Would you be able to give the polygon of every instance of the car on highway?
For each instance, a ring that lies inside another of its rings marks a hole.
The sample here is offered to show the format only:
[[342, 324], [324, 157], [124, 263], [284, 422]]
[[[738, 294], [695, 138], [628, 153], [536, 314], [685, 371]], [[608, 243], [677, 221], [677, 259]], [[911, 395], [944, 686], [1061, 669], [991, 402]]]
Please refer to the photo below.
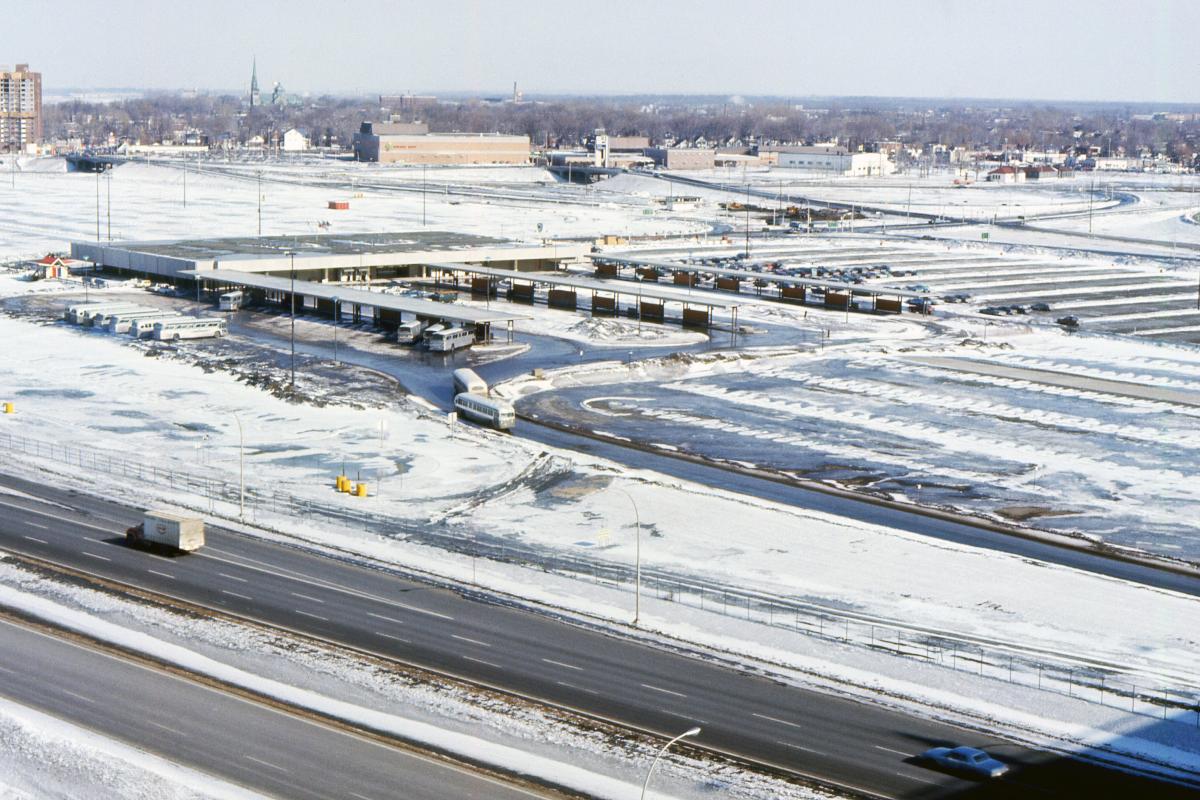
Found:
[[1044, 302], [1038, 302], [1030, 305], [1030, 310], [1037, 312], [1049, 312], [1051, 309], [1050, 305]]
[[999, 308], [990, 306], [984, 308], [980, 310], [981, 315], [982, 314], [993, 316], [998, 316], [1003, 314], [1003, 311]]
[[1079, 327], [1080, 323], [1079, 319], [1073, 315], [1067, 315], [1056, 320], [1056, 323], [1061, 326], [1068, 328], [1075, 328]]
[[985, 779], [996, 779], [1007, 773], [1011, 767], [978, 748], [960, 746], [958, 747], [934, 747], [922, 754], [921, 759], [941, 769], [962, 775]]

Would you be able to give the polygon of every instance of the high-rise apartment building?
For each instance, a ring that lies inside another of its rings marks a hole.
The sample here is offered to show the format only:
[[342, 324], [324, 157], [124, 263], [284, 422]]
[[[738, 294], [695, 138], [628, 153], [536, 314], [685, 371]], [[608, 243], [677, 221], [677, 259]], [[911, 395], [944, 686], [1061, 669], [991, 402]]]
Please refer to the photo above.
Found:
[[14, 70], [9, 71], [5, 68], [0, 68], [0, 150], [10, 151], [24, 149], [27, 145], [40, 142], [43, 134], [42, 123], [41, 73], [31, 72], [27, 64], [17, 64]]

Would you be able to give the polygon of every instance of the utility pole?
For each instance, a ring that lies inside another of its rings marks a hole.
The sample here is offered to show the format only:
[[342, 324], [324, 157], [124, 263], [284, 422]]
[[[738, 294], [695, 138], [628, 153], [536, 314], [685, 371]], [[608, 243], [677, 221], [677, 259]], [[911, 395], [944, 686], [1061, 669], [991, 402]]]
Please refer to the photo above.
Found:
[[96, 240], [99, 244], [101, 240], [100, 229], [100, 164], [96, 163]]
[[422, 163], [422, 226], [425, 227], [427, 223], [426, 208], [426, 165]]
[[182, 195], [183, 207], [187, 208], [187, 173], [188, 171], [187, 162], [185, 159], [184, 164], [182, 190]]
[[106, 178], [107, 232], [107, 241], [112, 242], [111, 219], [111, 188], [112, 174], [111, 170], [106, 170]]
[[290, 335], [291, 355], [290, 363], [291, 379], [290, 390], [294, 394], [295, 370], [295, 288], [295, 271], [294, 262], [295, 252], [289, 250], [288, 254], [290, 261], [291, 291], [290, 294], [291, 318], [291, 331]]
[[260, 169], [257, 173], [257, 224], [258, 236], [262, 237], [262, 196], [261, 185], [262, 173]]
[[750, 253], [750, 189], [748, 182], [746, 185], [745, 228], [745, 250], [746, 258], [749, 259]]
[[1089, 206], [1088, 211], [1089, 233], [1089, 237], [1093, 235], [1093, 208], [1095, 185], [1095, 178], [1093, 173], [1091, 188], [1089, 192]]

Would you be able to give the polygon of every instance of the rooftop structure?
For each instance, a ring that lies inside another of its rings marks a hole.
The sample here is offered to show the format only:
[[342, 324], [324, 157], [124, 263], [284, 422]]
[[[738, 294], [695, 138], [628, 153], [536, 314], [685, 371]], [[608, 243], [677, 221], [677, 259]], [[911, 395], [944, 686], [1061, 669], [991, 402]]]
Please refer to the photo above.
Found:
[[356, 160], [370, 162], [437, 165], [470, 164], [528, 164], [530, 159], [530, 141], [528, 136], [491, 133], [429, 133], [422, 123], [377, 123], [365, 122], [353, 139]]
[[123, 270], [170, 279], [180, 277], [190, 280], [189, 270], [235, 270], [246, 273], [279, 274], [295, 272], [299, 277], [327, 282], [366, 281], [382, 278], [419, 276], [425, 274], [424, 265], [431, 263], [487, 263], [522, 270], [555, 269], [561, 262], [581, 259], [589, 249], [583, 244], [523, 243], [505, 239], [442, 231], [411, 231], [388, 233], [306, 234], [291, 236], [231, 237], [191, 240], [170, 240], [108, 243], [74, 242], [71, 246], [71, 257], [85, 259], [103, 268]]
[[39, 143], [43, 135], [42, 106], [42, 74], [30, 71], [28, 64], [17, 64], [14, 70], [0, 69], [0, 149], [11, 151], [24, 150], [27, 146]]

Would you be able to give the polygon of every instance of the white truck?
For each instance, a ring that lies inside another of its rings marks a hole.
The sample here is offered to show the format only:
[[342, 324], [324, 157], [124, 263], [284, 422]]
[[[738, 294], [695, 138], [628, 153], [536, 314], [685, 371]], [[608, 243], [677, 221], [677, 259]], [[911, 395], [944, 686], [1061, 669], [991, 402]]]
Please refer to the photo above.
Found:
[[126, 542], [132, 546], [146, 546], [157, 547], [180, 552], [192, 552], [203, 546], [205, 542], [204, 521], [200, 518], [165, 510], [145, 510], [141, 523], [126, 530]]

